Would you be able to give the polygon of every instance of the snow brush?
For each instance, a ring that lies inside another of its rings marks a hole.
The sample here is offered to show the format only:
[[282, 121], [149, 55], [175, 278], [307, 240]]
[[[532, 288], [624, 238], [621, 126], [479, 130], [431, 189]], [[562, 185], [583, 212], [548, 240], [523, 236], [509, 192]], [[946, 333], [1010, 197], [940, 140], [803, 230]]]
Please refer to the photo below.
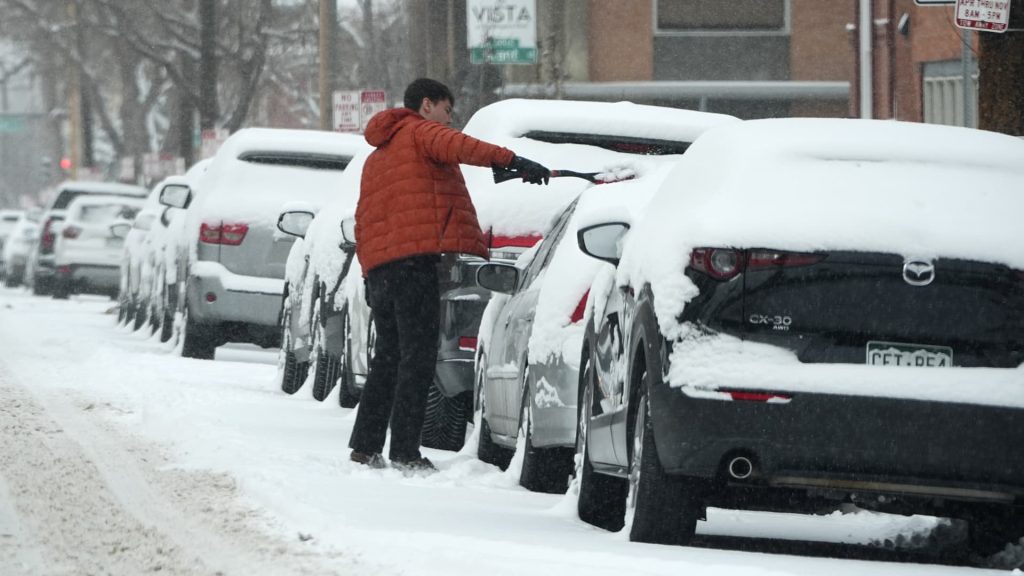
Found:
[[[581, 178], [595, 184], [604, 184], [618, 182], [635, 178], [636, 174], [632, 169], [626, 168], [620, 168], [614, 170], [586, 173], [568, 170], [550, 170], [550, 178], [567, 177]], [[507, 168], [492, 167], [494, 182], [499, 183], [522, 178], [522, 174], [518, 171]]]

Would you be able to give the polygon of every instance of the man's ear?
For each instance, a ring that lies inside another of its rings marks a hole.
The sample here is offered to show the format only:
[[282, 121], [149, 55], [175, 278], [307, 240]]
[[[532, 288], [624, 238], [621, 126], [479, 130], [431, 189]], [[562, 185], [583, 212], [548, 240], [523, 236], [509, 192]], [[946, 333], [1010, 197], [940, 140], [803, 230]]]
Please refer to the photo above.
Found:
[[428, 97], [424, 97], [421, 102], [419, 109], [420, 114], [429, 113], [430, 108], [434, 104]]

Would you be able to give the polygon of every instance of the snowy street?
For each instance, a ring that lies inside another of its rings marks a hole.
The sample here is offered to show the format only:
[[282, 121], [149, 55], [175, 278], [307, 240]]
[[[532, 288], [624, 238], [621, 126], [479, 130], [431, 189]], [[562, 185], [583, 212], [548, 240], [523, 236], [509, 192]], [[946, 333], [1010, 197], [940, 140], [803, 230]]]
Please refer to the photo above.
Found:
[[[157, 338], [116, 326], [115, 303], [99, 297], [74, 297], [67, 302], [32, 296], [26, 290], [0, 289], [0, 574], [266, 574], [567, 575], [572, 574], [859, 575], [864, 574], [921, 575], [1009, 573], [968, 566], [970, 561], [940, 545], [902, 546], [895, 551], [875, 543], [925, 537], [939, 521], [926, 517], [905, 518], [862, 512], [815, 517], [711, 510], [696, 547], [674, 547], [634, 544], [624, 535], [604, 532], [576, 519], [574, 495], [533, 494], [518, 486], [515, 461], [507, 474], [475, 459], [475, 439], [459, 454], [430, 450], [423, 451], [441, 470], [433, 475], [408, 477], [395, 470], [370, 470], [349, 462], [347, 443], [356, 412], [338, 407], [337, 388], [323, 404], [311, 399], [309, 383], [292, 397], [274, 387], [277, 352], [239, 345], [219, 348], [214, 361], [183, 359]], [[1004, 554], [1024, 557], [1024, 544]]]

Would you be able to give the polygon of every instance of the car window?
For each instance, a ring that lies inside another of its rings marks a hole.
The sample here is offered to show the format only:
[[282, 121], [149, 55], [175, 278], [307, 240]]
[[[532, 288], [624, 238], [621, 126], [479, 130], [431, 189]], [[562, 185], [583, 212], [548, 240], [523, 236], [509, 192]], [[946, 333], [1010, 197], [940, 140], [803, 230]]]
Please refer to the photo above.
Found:
[[120, 204], [96, 204], [90, 205], [82, 206], [76, 219], [81, 222], [86, 223], [103, 223], [118, 218], [130, 219], [134, 217], [138, 209]]
[[531, 131], [524, 134], [525, 138], [556, 144], [578, 144], [598, 147], [617, 152], [642, 155], [674, 155], [683, 154], [691, 144], [686, 142], [624, 136], [581, 133], [538, 131]]
[[347, 156], [307, 153], [296, 153], [265, 151], [250, 151], [240, 155], [239, 160], [252, 163], [317, 169], [322, 170], [328, 170], [343, 171], [351, 161], [351, 157]]
[[524, 289], [532, 284], [540, 274], [546, 268], [552, 257], [558, 244], [567, 228], [567, 224], [577, 204], [578, 199], [570, 203], [557, 217], [548, 232], [544, 237], [538, 250], [528, 267], [524, 276], [520, 289]]

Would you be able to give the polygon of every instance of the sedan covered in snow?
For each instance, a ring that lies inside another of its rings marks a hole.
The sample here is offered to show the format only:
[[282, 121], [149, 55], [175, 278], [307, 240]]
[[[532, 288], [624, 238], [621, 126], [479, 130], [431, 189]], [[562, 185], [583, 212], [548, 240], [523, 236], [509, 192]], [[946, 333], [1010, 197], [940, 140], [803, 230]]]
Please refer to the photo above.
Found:
[[894, 513], [920, 513], [968, 520], [970, 546], [985, 554], [1024, 534], [1024, 255], [1024, 230], [1018, 220], [1024, 209], [1024, 141], [993, 133], [952, 127], [860, 120], [786, 119], [756, 121], [715, 128], [691, 147], [639, 220], [605, 214], [581, 220], [577, 238], [583, 251], [609, 263], [592, 290], [593, 320], [588, 323], [579, 396], [579, 515], [585, 521], [614, 530], [629, 525], [631, 540], [661, 543], [688, 543], [707, 506], [808, 512], [843, 503]]

